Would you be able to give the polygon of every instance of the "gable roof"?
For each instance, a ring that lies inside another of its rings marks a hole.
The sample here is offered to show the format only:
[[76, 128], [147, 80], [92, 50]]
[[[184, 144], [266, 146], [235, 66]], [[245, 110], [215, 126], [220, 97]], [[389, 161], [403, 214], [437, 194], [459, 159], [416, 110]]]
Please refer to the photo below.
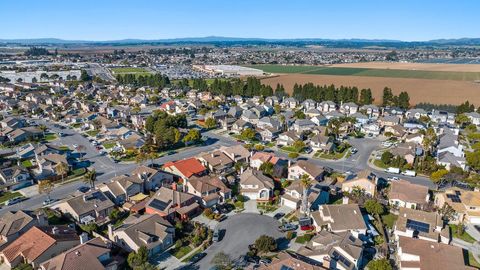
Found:
[[400, 200], [406, 202], [419, 203], [426, 203], [426, 198], [428, 194], [428, 187], [411, 183], [408, 181], [402, 179], [398, 181], [391, 181], [391, 187], [389, 193], [389, 199], [394, 200]]
[[6, 211], [0, 218], [0, 236], [7, 237], [16, 233], [21, 230], [31, 222], [35, 219], [22, 210], [16, 212]]
[[174, 167], [186, 177], [188, 178], [192, 176], [192, 175], [199, 174], [205, 171], [206, 169], [197, 159], [193, 158], [189, 158], [187, 159], [170, 162], [165, 163], [164, 166], [166, 168], [170, 167]]
[[367, 228], [361, 212], [359, 206], [356, 204], [344, 204], [340, 205], [321, 205], [319, 210], [312, 213], [312, 217], [316, 222], [319, 226], [327, 224], [330, 224], [332, 231], [357, 230], [366, 230]]

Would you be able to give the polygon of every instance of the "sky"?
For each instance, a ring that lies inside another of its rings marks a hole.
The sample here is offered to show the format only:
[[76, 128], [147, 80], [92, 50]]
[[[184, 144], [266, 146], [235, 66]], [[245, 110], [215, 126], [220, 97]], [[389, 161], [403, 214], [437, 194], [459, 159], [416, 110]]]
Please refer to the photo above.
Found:
[[420, 41], [444, 38], [480, 37], [480, 1], [472, 0], [335, 0], [328, 1], [314, 0], [133, 0], [0, 0], [0, 39], [58, 38], [72, 40], [115, 40], [131, 38], [140, 39], [153, 39], [216, 36], [255, 38], [323, 38], [334, 39], [353, 38], [376, 39], [391, 39], [409, 41]]

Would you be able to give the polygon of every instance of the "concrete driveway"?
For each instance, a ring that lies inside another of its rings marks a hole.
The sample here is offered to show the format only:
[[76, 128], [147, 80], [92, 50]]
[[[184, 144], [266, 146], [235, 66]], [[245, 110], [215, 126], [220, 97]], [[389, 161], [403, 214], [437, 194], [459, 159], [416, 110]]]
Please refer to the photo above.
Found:
[[214, 243], [206, 250], [207, 256], [200, 261], [193, 269], [209, 269], [213, 266], [209, 263], [215, 255], [220, 252], [224, 252], [230, 256], [232, 260], [237, 260], [248, 252], [248, 246], [254, 243], [256, 239], [262, 235], [268, 235], [273, 237], [281, 243], [285, 243], [284, 233], [279, 232], [276, 228], [281, 225], [278, 221], [268, 216], [250, 213], [241, 213], [230, 217], [223, 222], [219, 223], [218, 227], [221, 232], [221, 241]]

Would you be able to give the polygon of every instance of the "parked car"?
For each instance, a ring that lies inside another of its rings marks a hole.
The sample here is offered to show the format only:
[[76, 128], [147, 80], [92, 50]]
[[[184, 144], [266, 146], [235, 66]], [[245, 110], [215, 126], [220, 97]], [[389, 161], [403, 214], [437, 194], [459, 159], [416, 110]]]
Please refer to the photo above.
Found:
[[298, 225], [290, 223], [286, 223], [284, 224], [280, 226], [279, 225], [279, 230], [282, 232], [292, 231], [297, 229], [298, 227]]
[[278, 220], [285, 216], [285, 213], [278, 213], [274, 215], [274, 218]]
[[215, 242], [219, 242], [220, 240], [220, 233], [218, 229], [216, 228], [213, 233], [212, 241]]
[[46, 206], [51, 204], [57, 201], [58, 200], [54, 199], [48, 198], [50, 199], [45, 199], [47, 200], [43, 201], [43, 205]]
[[91, 188], [86, 186], [82, 186], [77, 189], [77, 190], [83, 193], [85, 193], [89, 191], [90, 189]]
[[8, 206], [13, 205], [22, 201], [24, 199], [21, 197], [16, 197], [18, 198], [14, 198], [6, 201], [5, 205]]
[[311, 225], [304, 225], [299, 228], [303, 231], [311, 231], [315, 229], [315, 226]]
[[267, 258], [262, 258], [261, 260], [260, 258], [260, 263], [265, 264], [270, 264], [271, 263], [271, 259]]
[[198, 262], [202, 259], [207, 255], [205, 252], [201, 252], [201, 253], [196, 254], [190, 259], [190, 263], [194, 264]]

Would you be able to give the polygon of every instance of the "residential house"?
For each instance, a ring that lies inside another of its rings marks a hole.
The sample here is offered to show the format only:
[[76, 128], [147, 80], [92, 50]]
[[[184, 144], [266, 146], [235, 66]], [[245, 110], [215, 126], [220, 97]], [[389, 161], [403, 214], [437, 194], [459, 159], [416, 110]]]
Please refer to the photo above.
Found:
[[400, 119], [398, 116], [394, 115], [386, 115], [388, 116], [384, 116], [378, 120], [379, 123], [381, 127], [391, 127], [399, 124], [400, 123]]
[[249, 122], [242, 119], [239, 119], [233, 123], [231, 129], [232, 132], [234, 133], [239, 134], [244, 130], [248, 128], [253, 128], [253, 124]]
[[445, 229], [442, 217], [437, 212], [426, 212], [424, 211], [401, 207], [399, 210], [399, 214], [393, 228], [393, 233], [397, 242], [400, 236], [415, 238], [435, 242], [441, 242], [447, 244], [450, 242], [450, 233], [448, 225]]
[[447, 127], [442, 129], [442, 133], [439, 137], [439, 142], [437, 146], [437, 154], [439, 154], [443, 152], [449, 152], [455, 156], [458, 157], [464, 157], [464, 154], [463, 147], [459, 142], [458, 138], [459, 130], [455, 128], [456, 129], [452, 129]]
[[423, 141], [424, 135], [419, 133], [413, 133], [405, 136], [405, 142], [409, 143], [413, 143], [421, 145]]
[[146, 214], [144, 215], [132, 215], [127, 218], [120, 227], [113, 229], [113, 225], [109, 224], [108, 227], [108, 233], [109, 239], [128, 252], [138, 251], [143, 245], [147, 248], [149, 256], [154, 256], [163, 252], [169, 248], [174, 244], [175, 228], [170, 222], [158, 215], [154, 214]]
[[[402, 126], [397, 124], [398, 125], [389, 126], [385, 126], [384, 129], [384, 133], [386, 136], [395, 137], [400, 140], [401, 139], [403, 139], [406, 133], [403, 127]], [[388, 134], [389, 133], [391, 134]]]
[[418, 120], [422, 117], [427, 117], [428, 115], [428, 114], [424, 109], [420, 108], [415, 108], [407, 111], [405, 115], [406, 115], [407, 118], [413, 118]]
[[310, 147], [311, 147], [313, 151], [330, 152], [334, 150], [335, 146], [331, 137], [323, 134], [318, 134], [313, 136], [310, 140]]
[[322, 114], [318, 109], [314, 108], [310, 108], [310, 109], [304, 111], [305, 115], [309, 118], [318, 117], [322, 116]]
[[251, 200], [257, 200], [266, 201], [270, 200], [273, 195], [274, 184], [272, 179], [264, 175], [261, 171], [249, 168], [240, 175], [240, 194], [245, 197]]
[[285, 146], [289, 146], [293, 145], [294, 142], [299, 140], [301, 139], [300, 135], [296, 132], [292, 130], [290, 130], [279, 134], [279, 136], [276, 142], [278, 147]]
[[92, 190], [88, 192], [63, 201], [55, 206], [54, 208], [57, 209], [63, 213], [71, 216], [77, 223], [87, 224], [92, 222], [96, 222], [100, 223], [107, 220], [109, 215], [114, 208], [114, 204], [105, 194], [98, 190]]
[[340, 112], [344, 114], [349, 115], [355, 114], [358, 110], [359, 106], [356, 104], [352, 102], [349, 102], [341, 104], [340, 108]]
[[256, 113], [251, 110], [244, 110], [240, 119], [250, 123], [254, 125], [256, 125], [258, 122], [260, 118], [259, 117]]
[[228, 147], [222, 146], [220, 147], [220, 151], [224, 153], [226, 155], [232, 160], [236, 163], [237, 162], [242, 162], [247, 163], [249, 162], [249, 158], [251, 154], [249, 150], [248, 150], [242, 145], [238, 144], [233, 146]]
[[421, 209], [427, 204], [429, 200], [429, 196], [428, 187], [412, 183], [408, 181], [402, 179], [398, 181], [392, 181], [390, 185], [390, 189], [388, 195], [390, 205], [396, 208], [400, 207], [404, 207], [414, 209]]
[[366, 134], [369, 136], [376, 137], [380, 135], [381, 127], [376, 123], [369, 123], [362, 125], [362, 126], [360, 130], [361, 132]]
[[131, 175], [136, 177], [142, 180], [144, 184], [144, 191], [156, 190], [162, 186], [169, 186], [174, 182], [174, 178], [172, 174], [159, 170], [142, 165], [135, 168], [131, 173]]
[[182, 220], [186, 220], [192, 217], [199, 212], [199, 205], [195, 196], [191, 194], [164, 187], [162, 187], [147, 201], [145, 209], [145, 213], [150, 214], [156, 214], [167, 219], [172, 221], [178, 218]]
[[460, 157], [456, 156], [452, 153], [448, 151], [445, 151], [438, 154], [437, 155], [437, 164], [442, 165], [440, 166], [445, 166], [445, 169], [449, 170], [453, 167], [457, 167], [462, 169], [465, 170], [466, 168], [466, 161], [465, 157], [460, 156]]
[[70, 168], [71, 167], [67, 159], [66, 155], [54, 154], [48, 154], [41, 156], [36, 155], [36, 161], [37, 167], [33, 171], [37, 179], [42, 179], [61, 176], [58, 173], [58, 167], [61, 164], [67, 165]]
[[366, 235], [367, 231], [367, 226], [358, 205], [356, 204], [343, 204], [339, 205], [320, 205], [319, 210], [311, 213], [312, 219], [317, 231], [327, 230], [336, 233], [350, 231], [355, 237], [360, 238]]
[[177, 176], [184, 180], [186, 180], [192, 176], [201, 176], [207, 173], [207, 169], [201, 164], [201, 162], [194, 158], [187, 158], [189, 159], [177, 160], [179, 161], [168, 162], [164, 164], [164, 170]]
[[196, 177], [194, 176], [189, 179], [186, 185], [186, 192], [194, 195], [200, 198], [201, 202], [204, 207], [211, 207], [217, 204], [222, 203], [231, 198], [231, 190], [216, 176], [208, 176]]
[[309, 131], [316, 126], [311, 120], [307, 119], [297, 119], [290, 128], [290, 130], [293, 130], [298, 133], [302, 133], [308, 131]]
[[377, 184], [378, 178], [375, 174], [368, 170], [363, 170], [361, 172], [347, 176], [346, 180], [342, 184], [342, 192], [352, 193], [356, 188], [364, 192], [364, 194], [372, 198], [376, 196], [377, 190]]
[[27, 169], [22, 166], [15, 165], [10, 167], [0, 168], [0, 179], [1, 187], [5, 189], [12, 190], [16, 190], [33, 184], [33, 180], [30, 175]]
[[398, 156], [402, 157], [406, 160], [408, 164], [413, 164], [416, 156], [417, 154], [417, 148], [415, 144], [411, 143], [401, 143], [396, 146], [392, 148], [389, 150], [394, 156]]
[[285, 177], [288, 170], [288, 161], [275, 156], [274, 154], [265, 152], [255, 152], [250, 159], [250, 165], [253, 169], [260, 170], [260, 168], [264, 163], [268, 162], [273, 164], [273, 177], [282, 178], [280, 177]]
[[464, 254], [462, 248], [442, 243], [434, 243], [430, 241], [400, 236], [397, 245], [397, 258], [399, 270], [409, 270], [413, 269], [430, 270], [446, 269], [453, 270], [472, 270], [476, 268], [465, 265]]
[[475, 224], [480, 224], [480, 192], [474, 191], [464, 190], [457, 188], [449, 188], [443, 192], [439, 192], [435, 194], [434, 204], [439, 208], [443, 208], [447, 205], [455, 210], [455, 214], [453, 218], [453, 222], [459, 223], [464, 222]]
[[288, 97], [290, 98], [285, 98], [281, 104], [284, 108], [287, 108], [294, 109], [298, 106], [299, 102], [294, 98], [292, 97]]
[[26, 232], [6, 246], [0, 253], [0, 258], [5, 265], [10, 268], [14, 268], [22, 263], [30, 264], [35, 270], [42, 263], [59, 254], [79, 244], [79, 238], [76, 233], [76, 231], [66, 226], [55, 226], [39, 227], [33, 226]]
[[44, 213], [39, 213], [35, 218], [29, 213], [23, 210], [20, 210], [15, 212], [11, 211], [7, 211], [0, 216], [0, 250], [2, 250], [7, 244], [12, 242], [27, 231], [34, 226], [44, 226], [48, 225]]
[[231, 171], [234, 165], [234, 161], [228, 157], [225, 153], [220, 150], [215, 150], [209, 153], [203, 153], [199, 155], [198, 159], [202, 164], [204, 166], [208, 168], [211, 172], [220, 174], [227, 173]]
[[314, 100], [310, 99], [307, 99], [302, 102], [302, 107], [303, 107], [305, 111], [307, 111], [311, 109], [316, 108], [316, 104], [317, 104]]
[[98, 188], [111, 200], [117, 205], [121, 205], [137, 194], [144, 192], [143, 180], [133, 176], [124, 175], [120, 175], [113, 178], [107, 183], [99, 185]]
[[[284, 189], [284, 193], [281, 198], [280, 205], [285, 206], [294, 210], [298, 210], [299, 208], [302, 212], [303, 210], [301, 207], [304, 191], [304, 187], [301, 180], [296, 180]], [[329, 197], [329, 190], [316, 184], [314, 184], [307, 189], [307, 205], [308, 211], [315, 211], [319, 209], [319, 205], [323, 204], [328, 203]]]
[[118, 269], [125, 260], [118, 256], [116, 257], [112, 256], [112, 243], [108, 240], [104, 238], [98, 237], [88, 241], [88, 237], [86, 234], [80, 236], [80, 245], [79, 245], [52, 258], [41, 264], [39, 268], [41, 270], [57, 270], [80, 269], [105, 269], [114, 270]]
[[468, 112], [470, 113], [465, 113], [465, 114], [469, 119], [472, 124], [479, 126], [480, 124], [480, 113], [476, 112]]
[[321, 112], [325, 114], [326, 113], [332, 112], [336, 110], [336, 104], [332, 101], [324, 101], [320, 103], [319, 103], [317, 107]]
[[262, 265], [257, 269], [262, 270], [280, 270], [293, 269], [316, 270], [326, 270], [330, 267], [323, 267], [322, 264], [313, 261], [305, 257], [292, 252], [280, 252], [272, 261], [270, 264], [266, 264]]
[[369, 116], [369, 118], [373, 119], [377, 119], [380, 115], [380, 110], [378, 107], [378, 106], [371, 104], [367, 105], [362, 105], [364, 106], [360, 107], [360, 111], [364, 112], [365, 114]]
[[299, 160], [298, 162], [293, 165], [290, 166], [288, 170], [288, 179], [293, 180], [300, 180], [303, 175], [307, 175], [311, 180], [318, 181], [322, 181], [325, 173], [324, 168], [320, 166], [314, 164], [308, 161], [303, 160]]
[[312, 121], [315, 125], [320, 126], [326, 126], [328, 122], [328, 119], [323, 115], [317, 115], [319, 116], [315, 116], [311, 118], [310, 117], [310, 121]]
[[326, 231], [322, 231], [309, 241], [306, 246], [300, 248], [298, 253], [312, 260], [322, 263], [322, 266], [328, 269], [350, 270], [361, 269], [363, 252], [363, 242], [347, 231], [337, 233]]

